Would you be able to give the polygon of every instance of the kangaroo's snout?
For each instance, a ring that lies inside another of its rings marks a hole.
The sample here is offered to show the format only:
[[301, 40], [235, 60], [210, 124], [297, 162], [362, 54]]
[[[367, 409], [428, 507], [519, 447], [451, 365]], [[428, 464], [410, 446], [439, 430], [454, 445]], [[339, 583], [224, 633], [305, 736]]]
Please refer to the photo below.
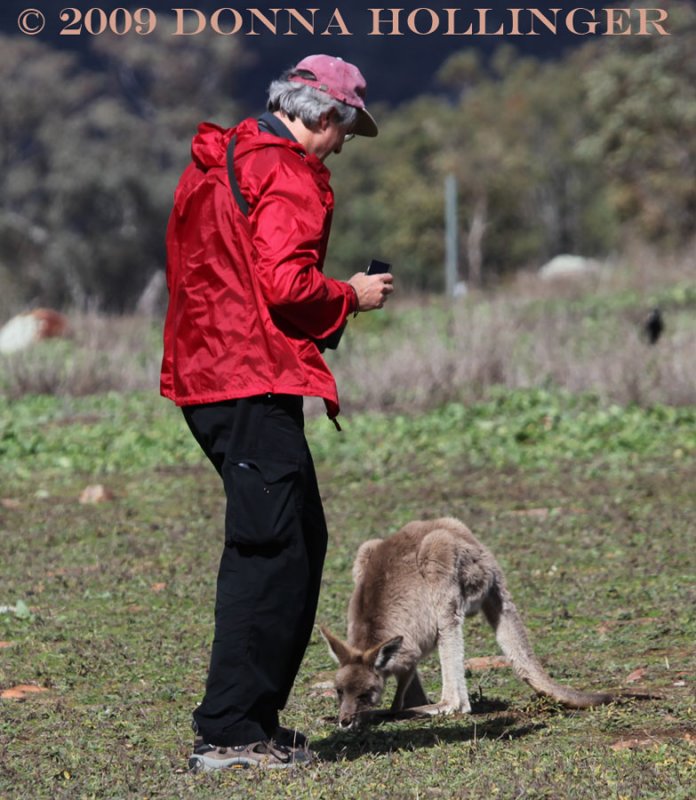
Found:
[[346, 731], [358, 727], [357, 717], [353, 716], [344, 716], [339, 718], [339, 728]]

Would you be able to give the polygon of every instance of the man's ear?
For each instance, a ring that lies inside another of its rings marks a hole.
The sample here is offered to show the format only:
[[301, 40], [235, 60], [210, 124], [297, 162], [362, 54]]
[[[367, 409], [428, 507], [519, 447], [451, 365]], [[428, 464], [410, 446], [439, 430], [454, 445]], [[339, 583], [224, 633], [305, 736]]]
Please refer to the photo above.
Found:
[[364, 663], [377, 671], [388, 671], [393, 664], [394, 659], [401, 647], [403, 640], [403, 636], [397, 636], [371, 648], [365, 653], [363, 659]]
[[355, 660], [359, 652], [332, 634], [327, 628], [320, 626], [320, 632], [328, 646], [331, 657], [341, 666], [343, 666]]
[[331, 125], [333, 115], [333, 111], [329, 111], [321, 114], [319, 120], [318, 127], [321, 132], [325, 131]]

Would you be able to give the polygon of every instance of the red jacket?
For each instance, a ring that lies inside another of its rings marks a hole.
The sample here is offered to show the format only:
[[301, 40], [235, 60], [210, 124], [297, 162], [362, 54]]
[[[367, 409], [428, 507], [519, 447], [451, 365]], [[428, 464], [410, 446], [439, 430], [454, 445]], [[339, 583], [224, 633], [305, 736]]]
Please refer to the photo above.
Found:
[[[313, 340], [328, 336], [342, 326], [357, 302], [351, 285], [322, 275], [333, 209], [333, 197], [327, 168], [295, 142], [259, 130], [256, 120], [247, 119], [231, 130], [208, 123], [201, 124], [192, 144], [192, 161], [179, 180], [167, 232], [167, 277], [169, 304], [165, 325], [161, 393], [179, 405], [206, 403], [270, 393], [323, 396], [330, 417], [335, 417], [339, 410], [335, 381]], [[234, 167], [241, 191], [249, 205], [248, 218], [243, 215], [229, 187], [226, 156], [229, 139], [236, 133]]]

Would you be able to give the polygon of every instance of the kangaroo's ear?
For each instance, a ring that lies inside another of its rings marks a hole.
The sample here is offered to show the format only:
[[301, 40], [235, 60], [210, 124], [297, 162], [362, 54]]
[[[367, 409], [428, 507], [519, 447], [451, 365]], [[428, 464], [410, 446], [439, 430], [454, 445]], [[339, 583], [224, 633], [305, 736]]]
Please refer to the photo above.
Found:
[[395, 656], [401, 647], [403, 640], [403, 636], [397, 636], [372, 648], [365, 653], [363, 661], [377, 671], [384, 671], [389, 669]]
[[347, 644], [332, 634], [327, 628], [320, 626], [320, 631], [322, 636], [326, 642], [331, 656], [340, 666], [344, 666], [353, 660], [357, 651], [356, 651]]

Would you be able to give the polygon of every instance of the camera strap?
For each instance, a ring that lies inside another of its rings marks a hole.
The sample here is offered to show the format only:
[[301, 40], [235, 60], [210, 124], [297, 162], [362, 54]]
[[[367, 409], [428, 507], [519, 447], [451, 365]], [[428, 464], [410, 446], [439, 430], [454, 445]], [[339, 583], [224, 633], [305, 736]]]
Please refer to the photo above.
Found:
[[[238, 205], [244, 216], [248, 216], [249, 209], [248, 204], [243, 196], [237, 179], [234, 170], [234, 154], [236, 134], [231, 137], [228, 147], [227, 154], [227, 163], [229, 184], [233, 195]], [[295, 139], [281, 122], [277, 121], [268, 114], [264, 114], [258, 120], [259, 130], [279, 137]]]
[[233, 195], [242, 213], [247, 217], [249, 210], [247, 200], [243, 197], [234, 169], [234, 154], [236, 134], [231, 137], [228, 147], [227, 154], [227, 163], [229, 184]]

